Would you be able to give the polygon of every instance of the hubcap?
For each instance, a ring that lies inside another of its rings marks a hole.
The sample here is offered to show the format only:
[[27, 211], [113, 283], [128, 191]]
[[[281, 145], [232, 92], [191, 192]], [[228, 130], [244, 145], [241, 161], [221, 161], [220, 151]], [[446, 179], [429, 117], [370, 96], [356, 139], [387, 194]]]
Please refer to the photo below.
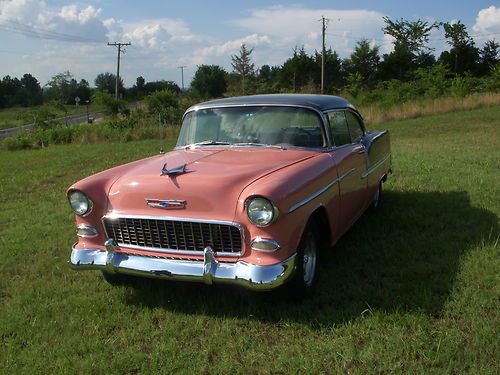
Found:
[[373, 203], [374, 207], [378, 207], [378, 206], [380, 199], [380, 186], [379, 186], [376, 191], [375, 194]]
[[303, 259], [303, 276], [304, 282], [306, 286], [311, 286], [312, 282], [313, 282], [316, 271], [316, 264], [317, 260], [316, 251], [316, 243], [311, 233], [308, 233], [307, 239], [304, 250]]

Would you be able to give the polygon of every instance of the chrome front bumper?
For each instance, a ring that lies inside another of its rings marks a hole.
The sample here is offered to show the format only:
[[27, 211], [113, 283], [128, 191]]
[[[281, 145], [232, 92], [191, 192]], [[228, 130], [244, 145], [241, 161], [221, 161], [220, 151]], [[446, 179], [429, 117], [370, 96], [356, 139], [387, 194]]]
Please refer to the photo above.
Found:
[[137, 276], [161, 279], [195, 282], [202, 282], [207, 284], [222, 283], [235, 284], [253, 290], [264, 291], [273, 289], [281, 285], [294, 274], [296, 262], [296, 253], [281, 263], [264, 266], [254, 265], [243, 261], [231, 262], [220, 262], [216, 260], [214, 252], [208, 246], [204, 252], [204, 261], [177, 260], [133, 255], [115, 252], [115, 246], [112, 240], [108, 240], [105, 245], [106, 251], [98, 249], [77, 249], [73, 246], [69, 265], [76, 270], [95, 269], [113, 273], [127, 274]]

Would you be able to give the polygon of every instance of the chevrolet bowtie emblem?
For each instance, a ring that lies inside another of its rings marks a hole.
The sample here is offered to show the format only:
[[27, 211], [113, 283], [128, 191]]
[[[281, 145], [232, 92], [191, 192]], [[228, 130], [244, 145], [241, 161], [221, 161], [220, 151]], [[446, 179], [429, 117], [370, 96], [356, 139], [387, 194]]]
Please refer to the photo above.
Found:
[[170, 209], [182, 209], [186, 207], [186, 201], [184, 200], [166, 200], [152, 199], [146, 198], [147, 205], [151, 207], [157, 208]]
[[182, 174], [188, 172], [186, 168], [186, 164], [184, 164], [181, 166], [170, 169], [171, 170], [167, 169], [167, 163], [165, 163], [161, 171], [161, 176], [163, 175], [167, 175], [169, 176]]

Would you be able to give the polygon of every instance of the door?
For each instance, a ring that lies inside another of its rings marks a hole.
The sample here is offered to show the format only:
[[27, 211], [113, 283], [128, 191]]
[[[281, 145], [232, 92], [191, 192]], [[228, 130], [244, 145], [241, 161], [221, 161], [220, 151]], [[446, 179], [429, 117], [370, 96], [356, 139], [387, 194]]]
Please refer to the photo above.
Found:
[[367, 161], [365, 148], [361, 141], [364, 132], [360, 123], [353, 123], [350, 129], [346, 110], [328, 112], [331, 133], [336, 146], [331, 150], [331, 155], [334, 159], [337, 165], [338, 179], [340, 194], [340, 206], [343, 230], [347, 230], [363, 211], [365, 206], [367, 182], [362, 176], [367, 167]]

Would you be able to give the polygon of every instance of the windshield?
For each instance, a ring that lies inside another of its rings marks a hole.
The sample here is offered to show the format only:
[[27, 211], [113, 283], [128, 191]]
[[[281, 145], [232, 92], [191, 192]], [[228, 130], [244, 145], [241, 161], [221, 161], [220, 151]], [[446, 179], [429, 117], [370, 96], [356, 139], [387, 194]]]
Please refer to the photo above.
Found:
[[254, 106], [244, 107], [212, 108], [188, 112], [184, 118], [178, 141], [177, 148], [192, 145], [225, 145], [242, 146], [246, 145], [253, 146], [281, 146], [310, 147], [314, 148], [325, 147], [326, 143], [323, 136], [321, 119], [317, 113], [309, 109], [292, 107]]

